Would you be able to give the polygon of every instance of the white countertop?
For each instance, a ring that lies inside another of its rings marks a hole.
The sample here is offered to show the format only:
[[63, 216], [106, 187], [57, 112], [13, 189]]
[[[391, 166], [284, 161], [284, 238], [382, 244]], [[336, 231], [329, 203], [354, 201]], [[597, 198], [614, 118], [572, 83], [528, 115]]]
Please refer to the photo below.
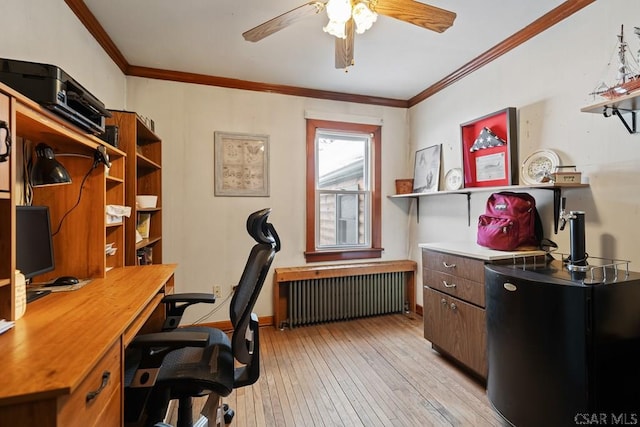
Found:
[[436, 242], [434, 243], [422, 243], [418, 245], [421, 248], [473, 258], [489, 261], [508, 259], [515, 257], [530, 256], [545, 255], [545, 251], [539, 250], [511, 251], [501, 251], [489, 249], [481, 246], [473, 242]]

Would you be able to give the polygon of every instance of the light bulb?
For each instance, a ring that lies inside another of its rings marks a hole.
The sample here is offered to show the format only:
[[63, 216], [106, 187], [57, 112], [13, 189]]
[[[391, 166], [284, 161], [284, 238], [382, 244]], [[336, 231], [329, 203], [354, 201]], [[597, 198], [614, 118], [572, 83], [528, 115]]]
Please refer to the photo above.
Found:
[[331, 21], [322, 29], [326, 32], [338, 38], [344, 39], [346, 38], [345, 27], [345, 23], [343, 22]]
[[351, 5], [350, 0], [329, 0], [326, 6], [327, 14], [329, 18], [329, 23], [322, 29], [326, 32], [338, 38], [346, 39], [345, 28], [345, 24], [351, 17]]
[[368, 30], [377, 19], [377, 14], [369, 9], [365, 3], [357, 3], [353, 8], [352, 16], [356, 26], [356, 33], [361, 34]]
[[329, 0], [326, 6], [326, 10], [330, 21], [333, 21], [345, 23], [351, 16], [351, 4], [350, 0]]

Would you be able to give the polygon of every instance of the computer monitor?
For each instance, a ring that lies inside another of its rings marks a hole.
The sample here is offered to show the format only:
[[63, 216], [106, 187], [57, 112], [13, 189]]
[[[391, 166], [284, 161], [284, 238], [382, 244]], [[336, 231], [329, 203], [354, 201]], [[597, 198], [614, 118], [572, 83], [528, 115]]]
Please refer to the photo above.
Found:
[[49, 209], [47, 206], [16, 206], [16, 268], [28, 279], [41, 274], [54, 270], [55, 266], [53, 245], [51, 231]]

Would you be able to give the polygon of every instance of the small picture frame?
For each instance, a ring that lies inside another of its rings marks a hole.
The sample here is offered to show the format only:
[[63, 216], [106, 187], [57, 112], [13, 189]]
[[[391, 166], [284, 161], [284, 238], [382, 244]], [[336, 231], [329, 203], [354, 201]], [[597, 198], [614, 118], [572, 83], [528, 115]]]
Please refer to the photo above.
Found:
[[441, 145], [434, 145], [417, 151], [416, 150], [414, 170], [413, 193], [426, 193], [438, 191], [439, 183], [441, 160]]
[[269, 136], [265, 135], [220, 132], [216, 131], [214, 135], [214, 163], [215, 175], [214, 192], [215, 196], [245, 196], [265, 197], [269, 196]]
[[[461, 131], [462, 159], [464, 178], [464, 187], [486, 187], [514, 185], [518, 184], [518, 168], [514, 165], [518, 164], [516, 109], [513, 107], [509, 107], [468, 122], [461, 124]], [[488, 143], [479, 143], [481, 135], [490, 136], [494, 142]]]

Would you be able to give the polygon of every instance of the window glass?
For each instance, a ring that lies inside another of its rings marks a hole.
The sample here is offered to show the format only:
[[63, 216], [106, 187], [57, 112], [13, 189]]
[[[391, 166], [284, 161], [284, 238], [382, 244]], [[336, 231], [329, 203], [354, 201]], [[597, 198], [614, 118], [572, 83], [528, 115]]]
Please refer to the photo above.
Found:
[[318, 130], [316, 136], [316, 159], [317, 163], [316, 188], [318, 200], [317, 207], [317, 249], [337, 247], [360, 247], [369, 245], [368, 225], [370, 214], [369, 194], [370, 190], [369, 166], [370, 162], [370, 136], [366, 134], [355, 134]]
[[353, 190], [368, 189], [369, 183], [366, 174], [366, 168], [369, 138], [365, 136], [351, 136], [319, 131], [317, 141], [317, 157], [318, 189]]

